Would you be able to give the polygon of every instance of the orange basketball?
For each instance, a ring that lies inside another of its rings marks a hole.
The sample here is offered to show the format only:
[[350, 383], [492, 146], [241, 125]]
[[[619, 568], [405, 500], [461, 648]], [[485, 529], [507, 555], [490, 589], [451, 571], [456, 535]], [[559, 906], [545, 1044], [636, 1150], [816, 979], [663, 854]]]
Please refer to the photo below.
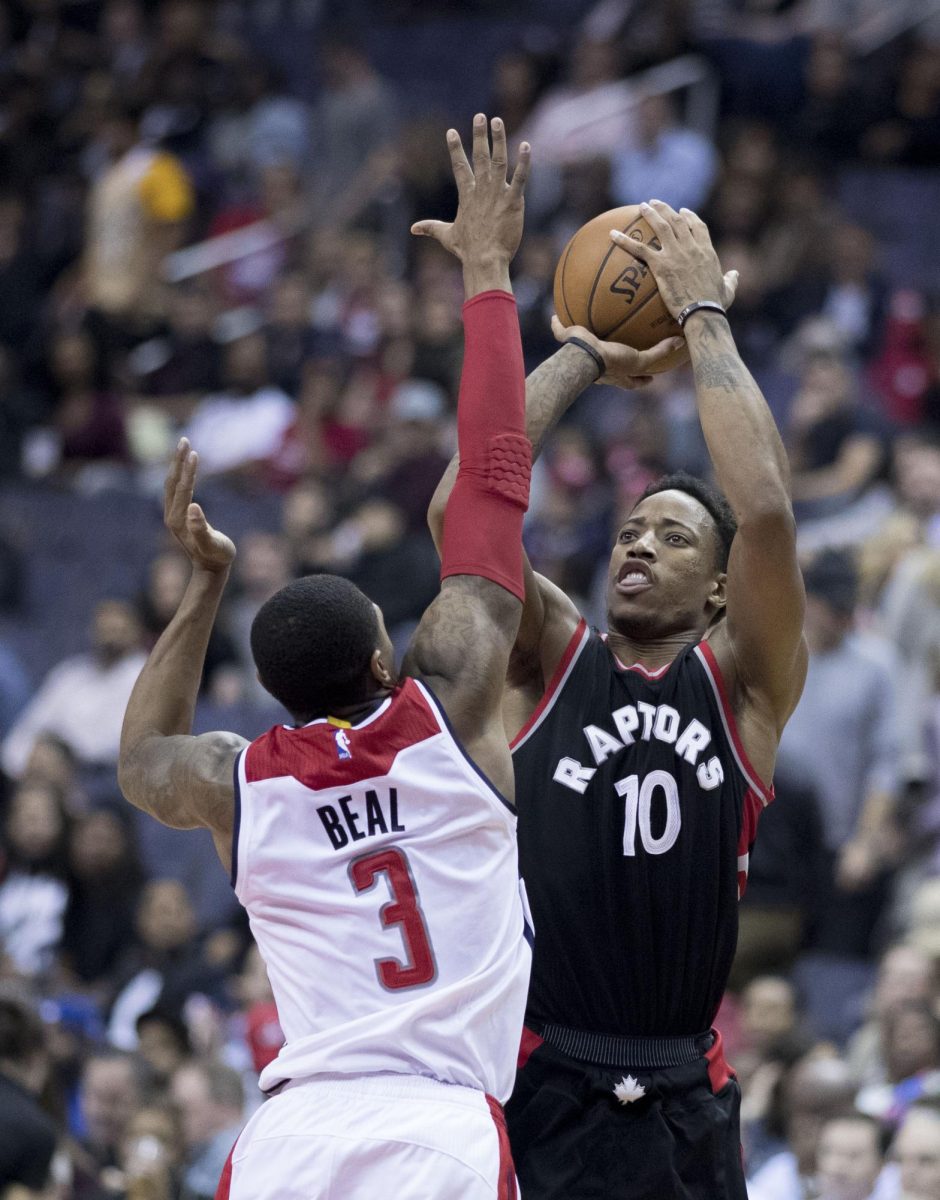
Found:
[[[572, 236], [561, 256], [554, 277], [554, 305], [560, 320], [566, 325], [581, 325], [603, 340], [618, 342], [640, 350], [649, 348], [668, 337], [681, 335], [680, 328], [665, 306], [652, 273], [645, 264], [611, 241], [609, 233], [617, 228], [636, 241], [659, 245], [654, 233], [636, 204], [606, 211], [584, 225]], [[670, 370], [682, 351], [676, 351], [663, 361], [657, 371]]]

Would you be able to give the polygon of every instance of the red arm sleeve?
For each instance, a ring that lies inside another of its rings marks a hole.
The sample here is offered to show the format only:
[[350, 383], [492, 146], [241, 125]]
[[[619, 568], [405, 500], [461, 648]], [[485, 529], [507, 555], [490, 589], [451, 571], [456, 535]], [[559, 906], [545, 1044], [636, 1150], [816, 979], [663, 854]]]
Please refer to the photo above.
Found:
[[458, 405], [458, 447], [461, 465], [445, 510], [441, 578], [460, 574], [481, 576], [495, 582], [524, 601], [522, 525], [528, 503], [531, 468], [531, 445], [525, 434], [525, 375], [516, 304], [511, 294], [502, 290], [479, 293], [464, 304], [465, 349]]

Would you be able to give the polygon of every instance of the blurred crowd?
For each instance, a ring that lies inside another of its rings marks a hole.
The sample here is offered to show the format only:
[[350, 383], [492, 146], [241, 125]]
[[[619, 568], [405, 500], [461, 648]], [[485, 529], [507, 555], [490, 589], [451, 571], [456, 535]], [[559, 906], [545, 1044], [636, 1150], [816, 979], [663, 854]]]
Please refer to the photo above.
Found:
[[[568, 236], [599, 211], [656, 196], [707, 218], [724, 266], [741, 272], [731, 325], [785, 435], [807, 583], [810, 668], [805, 695], [783, 738], [774, 804], [764, 816], [741, 912], [740, 954], [719, 1023], [744, 1087], [745, 1154], [754, 1200], [940, 1200], [940, 263], [940, 6], [930, 0], [550, 0], [355, 0], [9, 0], [0, 7], [0, 1147], [0, 1197], [12, 1182], [60, 1200], [209, 1198], [239, 1125], [261, 1098], [254, 1081], [281, 1041], [267, 977], [207, 835], [165, 830], [120, 800], [114, 770], [123, 708], [147, 651], [175, 611], [188, 569], [155, 524], [163, 465], [181, 433], [199, 449], [210, 520], [239, 540], [233, 586], [210, 644], [197, 722], [254, 736], [279, 717], [252, 673], [247, 633], [256, 608], [294, 575], [326, 570], [348, 575], [379, 603], [400, 649], [438, 586], [424, 511], [451, 454], [462, 347], [460, 273], [433, 242], [408, 237], [412, 220], [451, 217], [457, 203], [442, 135], [484, 109], [534, 145], [526, 233], [513, 273], [529, 369], [551, 355], [552, 272]], [[676, 467], [708, 474], [690, 377], [680, 370], [635, 396], [597, 385], [581, 398], [547, 446], [536, 470], [525, 538], [531, 560], [603, 626], [604, 571], [614, 524], [650, 479]]]

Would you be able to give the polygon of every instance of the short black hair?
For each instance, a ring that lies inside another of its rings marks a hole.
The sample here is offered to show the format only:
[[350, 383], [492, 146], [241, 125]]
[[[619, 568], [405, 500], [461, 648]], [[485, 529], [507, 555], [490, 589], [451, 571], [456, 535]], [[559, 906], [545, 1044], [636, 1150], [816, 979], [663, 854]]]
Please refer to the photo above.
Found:
[[858, 604], [859, 582], [859, 572], [854, 553], [846, 548], [826, 547], [819, 551], [803, 569], [803, 573], [806, 592], [821, 599], [835, 612], [844, 616], [850, 616]]
[[158, 1005], [145, 1011], [138, 1016], [135, 1023], [135, 1028], [138, 1034], [147, 1026], [158, 1025], [170, 1032], [179, 1050], [187, 1057], [192, 1054], [192, 1047], [188, 1027], [182, 1017], [177, 1013]]
[[709, 513], [714, 521], [718, 544], [718, 555], [717, 564], [722, 572], [727, 570], [730, 549], [737, 530], [737, 521], [725, 496], [716, 488], [704, 480], [685, 471], [680, 470], [665, 475], [651, 482], [634, 503], [633, 509], [647, 498], [668, 490], [682, 491], [698, 501]]
[[250, 636], [251, 651], [263, 686], [296, 718], [307, 720], [366, 698], [369, 664], [379, 640], [378, 618], [372, 602], [352, 582], [337, 575], [321, 574], [296, 579], [281, 589], [262, 606], [253, 620]]

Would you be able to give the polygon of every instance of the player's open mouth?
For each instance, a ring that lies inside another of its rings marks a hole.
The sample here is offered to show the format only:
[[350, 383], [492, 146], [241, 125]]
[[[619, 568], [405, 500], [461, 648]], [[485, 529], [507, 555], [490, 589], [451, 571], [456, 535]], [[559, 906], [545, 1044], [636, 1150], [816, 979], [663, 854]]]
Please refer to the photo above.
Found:
[[644, 565], [631, 564], [623, 566], [618, 574], [616, 590], [623, 594], [632, 594], [649, 589], [652, 585], [649, 569]]

